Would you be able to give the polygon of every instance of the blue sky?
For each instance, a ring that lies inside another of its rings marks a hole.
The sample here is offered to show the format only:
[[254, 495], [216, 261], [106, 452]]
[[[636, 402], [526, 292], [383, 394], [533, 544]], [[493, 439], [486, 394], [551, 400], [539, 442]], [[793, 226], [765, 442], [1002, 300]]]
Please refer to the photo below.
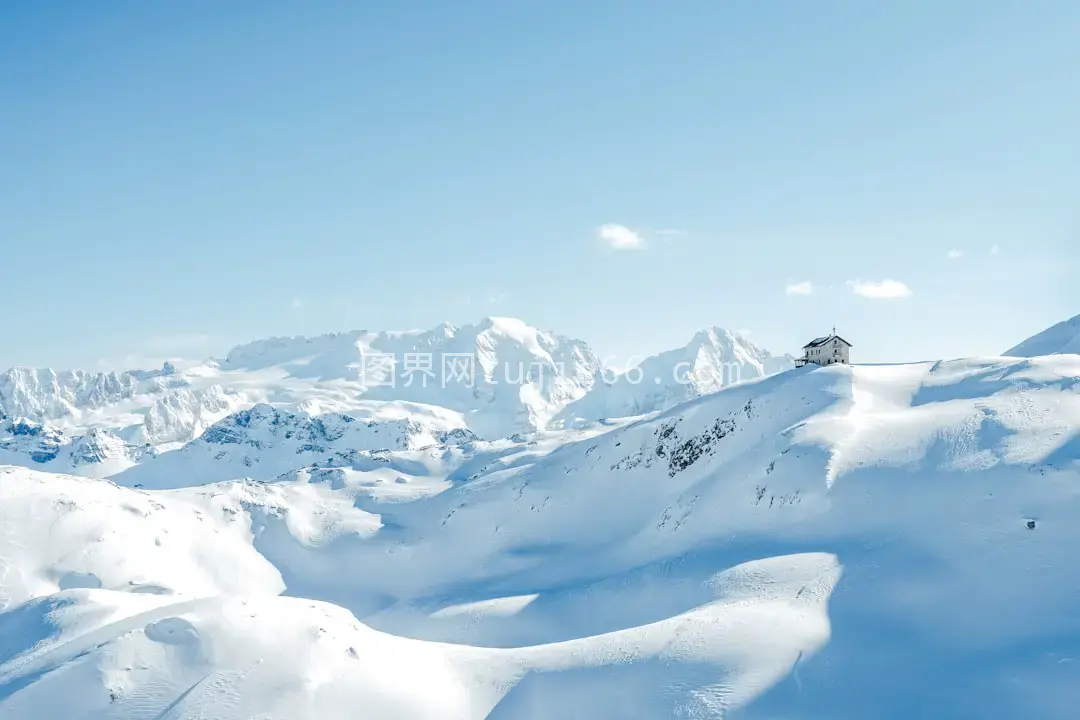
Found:
[[835, 324], [855, 345], [855, 360], [896, 361], [994, 353], [1080, 310], [1080, 82], [1080, 2], [1027, 0], [757, 2], [593, 0], [582, 2], [263, 2], [6, 3], [0, 9], [0, 281], [0, 363], [70, 367], [209, 355], [254, 338], [364, 328], [413, 328], [507, 314], [590, 341], [601, 354], [634, 355], [684, 343], [700, 327], [713, 324], [745, 331], [774, 351], [790, 351]]

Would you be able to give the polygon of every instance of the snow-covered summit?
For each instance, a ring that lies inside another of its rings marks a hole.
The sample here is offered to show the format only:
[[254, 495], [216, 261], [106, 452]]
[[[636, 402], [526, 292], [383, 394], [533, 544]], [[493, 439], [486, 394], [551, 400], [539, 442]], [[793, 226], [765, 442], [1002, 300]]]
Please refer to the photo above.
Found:
[[105, 477], [119, 472], [142, 460], [153, 456], [155, 452], [152, 446], [131, 444], [108, 430], [94, 427], [79, 435], [70, 435], [60, 428], [25, 418], [0, 418], [0, 463], [37, 468], [54, 472], [62, 472], [99, 477]]
[[94, 428], [101, 428], [116, 433], [132, 443], [157, 445], [190, 440], [208, 425], [229, 411], [239, 400], [221, 387], [195, 376], [194, 381], [172, 363], [166, 362], [160, 370], [131, 370], [120, 372], [90, 372], [79, 370], [38, 369], [17, 367], [0, 374], [0, 416], [27, 418], [35, 422], [49, 422], [75, 435]]
[[[9, 453], [24, 455], [33, 462], [46, 463], [54, 460], [67, 440], [62, 431], [54, 427], [25, 418], [0, 418], [0, 449]], [[9, 457], [7, 462], [11, 462]]]
[[1080, 314], [1067, 320], [1058, 323], [1011, 348], [1004, 353], [1005, 356], [1020, 357], [1030, 357], [1066, 353], [1080, 353]]
[[598, 377], [591, 392], [565, 408], [557, 418], [564, 422], [587, 421], [605, 418], [633, 416], [670, 408], [679, 403], [712, 392], [729, 385], [774, 374], [793, 367], [793, 358], [788, 355], [778, 357], [757, 346], [744, 336], [718, 327], [710, 327], [697, 332], [686, 346], [648, 357], [635, 367], [613, 377]]
[[[653, 356], [608, 388], [610, 377], [587, 342], [538, 329], [517, 318], [489, 317], [460, 327], [445, 322], [426, 330], [392, 331], [360, 330], [309, 337], [273, 337], [236, 346], [219, 360], [167, 363], [160, 369], [102, 373], [14, 368], [0, 376], [0, 413], [49, 423], [73, 438], [94, 429], [106, 430], [132, 445], [169, 450], [194, 440], [215, 423], [233, 413], [264, 403], [289, 411], [319, 415], [337, 413], [386, 418], [388, 405], [396, 405], [399, 417], [434, 407], [464, 418], [464, 426], [481, 437], [495, 438], [547, 428], [557, 418], [595, 419], [652, 411], [714, 390], [733, 381], [767, 375], [790, 366], [788, 358], [775, 358], [744, 338], [718, 328], [703, 329], [686, 347]], [[645, 386], [627, 381], [638, 371], [646, 374]]]
[[222, 371], [262, 371], [274, 368], [290, 377], [307, 380], [357, 383], [364, 399], [384, 401], [395, 400], [437, 405], [468, 414], [470, 425], [480, 434], [496, 436], [542, 426], [554, 413], [589, 390], [600, 363], [590, 347], [582, 341], [539, 330], [517, 319], [489, 317], [476, 324], [457, 327], [445, 322], [429, 330], [390, 332], [357, 331], [312, 337], [273, 338], [235, 347], [220, 364]]
[[140, 380], [133, 372], [89, 372], [78, 370], [62, 371], [17, 367], [0, 373], [0, 414], [39, 420], [59, 418], [83, 410], [92, 409], [122, 401], [131, 397], [137, 392]]

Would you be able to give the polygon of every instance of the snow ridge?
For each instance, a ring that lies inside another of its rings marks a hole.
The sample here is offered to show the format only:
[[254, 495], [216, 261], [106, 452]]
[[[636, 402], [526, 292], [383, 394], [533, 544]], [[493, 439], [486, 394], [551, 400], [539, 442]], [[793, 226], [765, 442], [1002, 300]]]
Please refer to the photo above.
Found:
[[716, 326], [699, 331], [686, 346], [646, 358], [636, 367], [609, 379], [598, 378], [593, 391], [567, 406], [558, 416], [559, 421], [567, 423], [640, 415], [670, 408], [680, 403], [718, 390], [729, 385], [771, 375], [794, 367], [791, 355], [777, 357], [755, 345], [744, 337]]
[[688, 346], [647, 359], [638, 369], [647, 375], [644, 385], [627, 382], [632, 372], [611, 380], [588, 343], [535, 328], [516, 318], [490, 317], [460, 328], [445, 322], [429, 330], [371, 332], [364, 330], [310, 337], [275, 337], [233, 347], [224, 359], [195, 363], [165, 363], [161, 370], [100, 373], [13, 368], [0, 376], [0, 415], [50, 423], [69, 436], [82, 436], [92, 429], [106, 430], [134, 446], [150, 445], [163, 452], [193, 441], [215, 423], [236, 412], [262, 403], [309, 414], [348, 413], [358, 417], [457, 415], [472, 433], [491, 439], [609, 417], [620, 417], [663, 409], [734, 382], [772, 374], [790, 366], [790, 357], [776, 358], [744, 338], [716, 327], [699, 332]]
[[1029, 338], [1006, 351], [1003, 355], [1014, 357], [1035, 357], [1047, 355], [1067, 353], [1080, 353], [1080, 314], [1057, 324]]
[[60, 371], [49, 369], [13, 368], [0, 375], [0, 415], [25, 417], [36, 420], [53, 419], [72, 414], [82, 409], [92, 409], [131, 398], [136, 392], [140, 382], [134, 373], [92, 373], [78, 370]]

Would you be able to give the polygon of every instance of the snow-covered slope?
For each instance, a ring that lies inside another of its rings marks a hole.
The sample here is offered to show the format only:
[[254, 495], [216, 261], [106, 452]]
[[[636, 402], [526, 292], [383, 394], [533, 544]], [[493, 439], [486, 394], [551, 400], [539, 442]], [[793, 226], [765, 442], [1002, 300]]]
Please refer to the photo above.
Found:
[[[0, 616], [6, 642], [31, 649], [0, 666], [0, 713], [7, 717], [120, 718], [294, 718], [396, 720], [477, 720], [490, 716], [510, 690], [528, 675], [635, 669], [638, 684], [618, 689], [624, 714], [614, 714], [585, 695], [578, 709], [598, 718], [659, 716], [670, 711], [672, 701], [697, 717], [715, 716], [752, 699], [797, 661], [811, 656], [829, 636], [825, 603], [838, 574], [830, 556], [797, 556], [748, 565], [716, 578], [719, 598], [663, 621], [593, 637], [533, 647], [496, 649], [426, 642], [374, 631], [337, 606], [305, 600], [275, 597], [161, 598], [102, 591], [69, 591], [23, 607], [10, 617]], [[532, 701], [528, 717], [555, 718], [566, 698], [552, 697]]]
[[[12, 610], [28, 600], [50, 596], [60, 590], [83, 587], [103, 588], [130, 593], [169, 594], [180, 592], [196, 596], [255, 592], [274, 595], [283, 588], [279, 572], [252, 548], [250, 524], [243, 515], [210, 515], [204, 508], [181, 497], [162, 494], [153, 495], [113, 485], [106, 481], [36, 472], [20, 468], [0, 467], [0, 610]], [[7, 633], [0, 633], [0, 645], [11, 638]], [[0, 646], [0, 659], [6, 655]]]
[[[373, 717], [454, 717], [514, 720], [574, 717], [852, 719], [1073, 717], [1080, 694], [1080, 568], [1071, 560], [1080, 532], [1080, 355], [1030, 359], [1000, 358], [905, 365], [808, 367], [732, 386], [639, 421], [495, 441], [340, 456], [269, 483], [234, 482], [147, 493], [97, 482], [9, 470], [0, 484], [36, 501], [0, 502], [3, 556], [21, 592], [0, 619], [0, 717], [280, 717], [351, 717], [361, 705]], [[143, 542], [116, 543], [107, 530], [118, 516], [139, 527], [178, 514], [165, 546], [186, 559], [215, 531], [230, 543], [246, 542], [279, 573], [290, 598], [274, 597], [274, 583], [238, 545], [223, 566], [248, 568], [247, 598], [219, 580], [218, 557], [201, 556], [209, 567], [192, 591], [180, 586], [184, 572], [134, 565], [134, 583], [167, 586], [170, 593], [150, 596], [127, 593], [122, 552], [142, 553]], [[97, 531], [71, 536], [52, 487], [73, 485], [104, 488]], [[59, 591], [59, 577], [92, 575], [102, 588]], [[159, 503], [167, 510], [149, 514], [131, 497]]]
[[[247, 544], [280, 517], [292, 538], [311, 548], [333, 549], [334, 539], [374, 537], [381, 527], [376, 517], [334, 500], [328, 488], [306, 485], [233, 483], [216, 490], [149, 494], [98, 481], [12, 469], [0, 470], [0, 650], [0, 717], [137, 718], [211, 716], [239, 720], [260, 716], [353, 718], [360, 707], [368, 718], [498, 718], [500, 702], [515, 685], [532, 675], [587, 678], [599, 695], [578, 697], [579, 711], [594, 705], [591, 717], [620, 717], [609, 704], [613, 691], [622, 694], [624, 706], [661, 717], [674, 701], [700, 713], [741, 705], [757, 696], [801, 658], [809, 658], [830, 636], [825, 604], [840, 573], [834, 558], [821, 553], [755, 562], [714, 575], [692, 605], [644, 625], [564, 641], [498, 649], [425, 641], [373, 630], [342, 609], [323, 602], [279, 597], [280, 575]], [[532, 717], [565, 717], [566, 697], [530, 702]], [[619, 686], [626, 671], [639, 679], [633, 691]]]
[[597, 378], [591, 391], [562, 410], [557, 420], [569, 423], [640, 415], [668, 408], [735, 383], [768, 376], [794, 367], [793, 358], [787, 355], [776, 357], [739, 335], [714, 326], [696, 334], [686, 346], [649, 357], [636, 366], [612, 378]]
[[1045, 330], [1031, 337], [1005, 352], [1004, 355], [1014, 357], [1033, 357], [1065, 353], [1080, 353], [1080, 314], [1069, 319], [1056, 324]]
[[[156, 456], [111, 477], [122, 484], [159, 488], [202, 484], [242, 477], [267, 480], [309, 464], [362, 451], [406, 450], [436, 445], [451, 445], [473, 440], [476, 436], [465, 427], [462, 416], [440, 408], [412, 406], [408, 415], [359, 419], [350, 414], [330, 413], [313, 416], [303, 412], [292, 413], [264, 403], [230, 415], [211, 426], [197, 439], [177, 450]], [[390, 410], [400, 410], [402, 405], [392, 404]]]

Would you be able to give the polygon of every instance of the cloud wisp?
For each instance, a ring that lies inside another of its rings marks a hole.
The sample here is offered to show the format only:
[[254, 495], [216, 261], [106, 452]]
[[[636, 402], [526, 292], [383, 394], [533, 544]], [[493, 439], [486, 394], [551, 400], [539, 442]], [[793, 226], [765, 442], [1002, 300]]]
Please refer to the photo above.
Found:
[[872, 299], [896, 299], [908, 297], [913, 294], [910, 288], [903, 282], [891, 279], [884, 279], [880, 281], [848, 280], [847, 285], [855, 295]]
[[617, 250], [641, 249], [646, 246], [645, 238], [640, 233], [620, 224], [609, 223], [600, 226], [597, 230], [597, 234], [600, 240], [606, 244], [609, 248]]
[[785, 294], [789, 296], [796, 295], [810, 295], [815, 291], [811, 281], [801, 281], [803, 282], [788, 283], [785, 287]]

